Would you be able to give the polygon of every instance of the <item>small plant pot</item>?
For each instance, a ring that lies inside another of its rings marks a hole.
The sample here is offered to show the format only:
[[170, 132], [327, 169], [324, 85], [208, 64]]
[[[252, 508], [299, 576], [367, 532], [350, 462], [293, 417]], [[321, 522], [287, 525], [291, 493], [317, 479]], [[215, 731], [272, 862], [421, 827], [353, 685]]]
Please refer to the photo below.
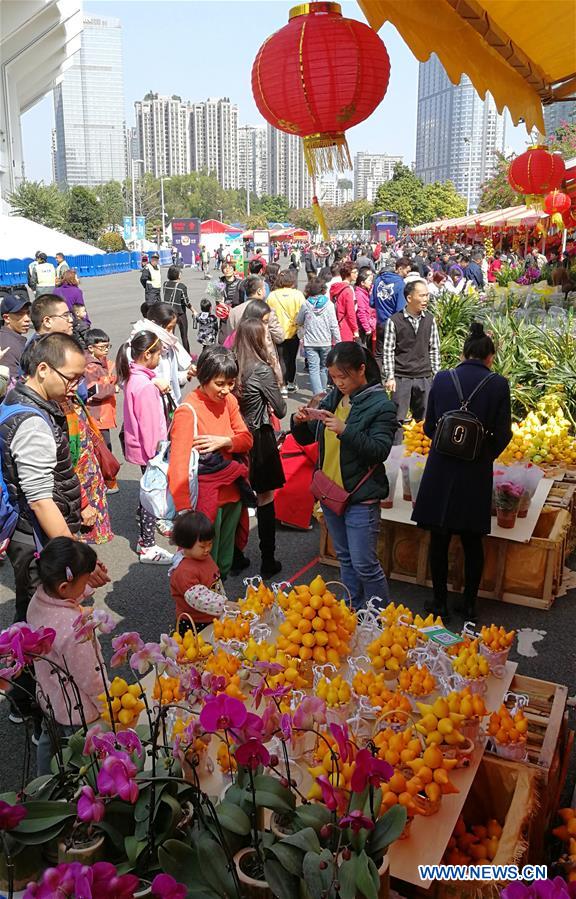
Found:
[[502, 758], [515, 761], [525, 761], [527, 758], [527, 748], [525, 742], [508, 743], [508, 744], [501, 743], [494, 738], [491, 738], [497, 755]]
[[241, 850], [234, 856], [234, 860], [241, 886], [241, 894], [244, 899], [274, 899], [273, 894], [268, 884], [265, 880], [260, 880], [255, 878], [249, 873], [251, 864], [256, 856], [255, 851], [252, 847], [248, 847]]
[[294, 827], [292, 823], [292, 815], [287, 813], [272, 812], [269, 826], [271, 831], [279, 840], [294, 833]]
[[104, 843], [105, 837], [102, 835], [88, 843], [79, 845], [73, 844], [69, 846], [62, 840], [58, 843], [58, 857], [59, 863], [66, 863], [79, 862], [83, 865], [90, 865], [98, 861], [103, 860], [104, 854]]
[[514, 528], [516, 522], [517, 516], [517, 511], [512, 511], [497, 509], [497, 523], [499, 527], [506, 529], [510, 529]]
[[476, 743], [479, 737], [481, 721], [480, 717], [476, 717], [467, 719], [463, 722], [458, 727], [463, 736], [474, 743]]
[[488, 661], [490, 671], [495, 677], [500, 678], [504, 677], [506, 663], [510, 652], [510, 648], [495, 652], [491, 650], [481, 642], [480, 644], [480, 654], [484, 656]]

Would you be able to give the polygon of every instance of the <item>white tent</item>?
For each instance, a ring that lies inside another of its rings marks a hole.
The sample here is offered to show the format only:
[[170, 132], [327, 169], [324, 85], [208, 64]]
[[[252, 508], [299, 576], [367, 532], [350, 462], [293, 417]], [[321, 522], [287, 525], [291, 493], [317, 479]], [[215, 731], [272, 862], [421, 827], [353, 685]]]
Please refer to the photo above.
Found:
[[0, 259], [4, 260], [15, 259], [33, 258], [36, 252], [40, 250], [52, 257], [57, 252], [72, 256], [84, 254], [90, 255], [103, 254], [103, 250], [50, 228], [19, 216], [0, 215]]

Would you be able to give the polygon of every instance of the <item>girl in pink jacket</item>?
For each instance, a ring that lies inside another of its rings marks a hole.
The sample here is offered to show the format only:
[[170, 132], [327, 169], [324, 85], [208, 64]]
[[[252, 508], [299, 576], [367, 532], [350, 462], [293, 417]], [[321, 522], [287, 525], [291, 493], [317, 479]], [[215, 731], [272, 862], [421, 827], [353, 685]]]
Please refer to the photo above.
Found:
[[[60, 740], [77, 731], [84, 722], [89, 725], [100, 717], [100, 709], [97, 697], [104, 690], [100, 660], [93, 642], [96, 636], [80, 643], [75, 636], [74, 623], [84, 610], [80, 602], [92, 592], [87, 583], [97, 564], [97, 554], [91, 546], [64, 536], [49, 541], [40, 554], [37, 564], [41, 583], [31, 599], [27, 613], [27, 623], [34, 629], [45, 626], [55, 629], [56, 636], [48, 653], [34, 662], [38, 703], [45, 714], [51, 712], [56, 720], [56, 734], [53, 727], [49, 730], [44, 719], [37, 750], [38, 776], [50, 773], [51, 756], [59, 749], [53, 742], [57, 733]], [[67, 668], [78, 691], [82, 712], [77, 708], [78, 698], [70, 685], [63, 685], [51, 665], [51, 661], [61, 668]]]
[[356, 312], [355, 295], [352, 283], [356, 281], [358, 270], [352, 263], [346, 262], [341, 265], [339, 270], [342, 281], [334, 284], [330, 288], [330, 299], [335, 303], [337, 321], [342, 341], [353, 341], [359, 339], [359, 329]]
[[[124, 391], [123, 419], [124, 423], [124, 453], [127, 461], [140, 465], [143, 473], [150, 458], [156, 455], [159, 442], [167, 439], [167, 428], [162, 395], [169, 390], [169, 385], [159, 380], [155, 373], [163, 349], [160, 337], [150, 331], [144, 330], [136, 333], [129, 343], [123, 345], [118, 352], [116, 363], [118, 382]], [[139, 506], [140, 535], [136, 550], [142, 563], [149, 564], [171, 564], [172, 554], [155, 544], [156, 519], [149, 511]]]
[[359, 270], [355, 287], [356, 311], [360, 334], [361, 341], [368, 349], [372, 350], [375, 341], [376, 321], [376, 310], [370, 306], [370, 295], [374, 279], [374, 274], [371, 269], [366, 267]]

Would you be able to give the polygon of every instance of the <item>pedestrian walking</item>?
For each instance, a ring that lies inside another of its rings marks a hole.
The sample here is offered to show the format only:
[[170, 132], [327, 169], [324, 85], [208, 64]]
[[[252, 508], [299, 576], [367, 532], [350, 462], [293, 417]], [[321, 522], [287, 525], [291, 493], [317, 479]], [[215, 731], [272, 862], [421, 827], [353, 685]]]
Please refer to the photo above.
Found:
[[68, 272], [70, 268], [67, 262], [63, 253], [59, 252], [55, 254], [57, 266], [56, 264], [56, 285], [59, 286], [63, 281], [63, 275]]
[[2, 320], [2, 325], [0, 329], [0, 363], [7, 369], [6, 376], [6, 387], [15, 381], [19, 374], [21, 357], [27, 342], [27, 337], [31, 324], [30, 310], [31, 306], [30, 301], [21, 296], [7, 295], [2, 300], [0, 307], [0, 312]]
[[371, 296], [371, 304], [375, 308], [377, 321], [376, 334], [376, 358], [382, 366], [382, 358], [386, 323], [391, 316], [403, 309], [406, 303], [404, 295], [405, 284], [404, 279], [411, 270], [411, 262], [407, 257], [403, 256], [396, 260], [394, 271], [383, 271], [374, 280]]
[[198, 343], [203, 347], [214, 345], [218, 340], [219, 320], [212, 312], [212, 303], [210, 299], [206, 297], [201, 300], [200, 306], [201, 312], [194, 315], [193, 324], [193, 328], [198, 330], [197, 339]]
[[48, 261], [46, 253], [38, 251], [34, 262], [30, 264], [28, 271], [28, 286], [35, 292], [35, 296], [38, 297], [44, 294], [51, 294], [56, 286], [56, 270], [53, 264]]
[[302, 329], [302, 337], [306, 361], [307, 361], [311, 388], [313, 395], [321, 393], [326, 389], [328, 376], [327, 371], [327, 358], [332, 346], [340, 341], [340, 332], [338, 326], [334, 304], [330, 301], [325, 291], [324, 283], [318, 279], [312, 279], [307, 284], [304, 291], [305, 301], [302, 305], [297, 317], [297, 323]]
[[399, 425], [395, 442], [402, 443], [402, 423], [410, 412], [415, 420], [420, 421], [424, 419], [428, 397], [433, 377], [440, 369], [440, 344], [436, 323], [431, 313], [427, 311], [428, 299], [428, 284], [422, 280], [414, 280], [405, 285], [406, 307], [389, 318], [386, 327], [383, 350], [383, 375], [385, 387], [389, 391], [396, 406]]
[[[439, 372], [434, 379], [430, 393], [424, 427], [425, 434], [433, 441], [420, 485], [412, 517], [418, 526], [431, 531], [430, 562], [433, 585], [433, 602], [426, 608], [446, 619], [448, 611], [447, 599], [448, 553], [451, 537], [455, 534], [459, 536], [464, 552], [464, 590], [462, 601], [455, 605], [467, 619], [475, 620], [476, 603], [484, 562], [482, 537], [490, 532], [493, 483], [493, 463], [512, 438], [511, 423], [510, 391], [508, 381], [503, 377], [491, 372], [496, 351], [492, 338], [485, 333], [482, 324], [475, 323], [471, 326], [469, 335], [464, 345], [464, 361], [453, 370]], [[481, 422], [485, 434], [477, 458], [471, 461], [447, 454], [435, 446], [434, 440], [439, 422], [446, 413], [460, 408], [463, 401], [469, 401], [469, 411]]]
[[153, 252], [150, 257], [150, 261], [143, 266], [141, 273], [140, 280], [145, 292], [145, 304], [149, 306], [162, 301], [162, 280], [158, 252]]
[[187, 309], [191, 309], [186, 285], [181, 280], [181, 273], [179, 268], [173, 265], [168, 269], [167, 278], [163, 285], [163, 294], [162, 299], [163, 303], [172, 307], [177, 315], [177, 324], [180, 331], [182, 345], [187, 352], [190, 353], [190, 348], [188, 336], [188, 328]]
[[296, 363], [299, 346], [298, 327], [298, 314], [305, 301], [304, 294], [295, 287], [295, 273], [290, 270], [284, 270], [279, 273], [273, 289], [267, 299], [268, 305], [275, 313], [284, 333], [284, 339], [278, 346], [278, 353], [285, 385], [287, 392], [293, 392], [297, 389], [295, 384], [296, 372]]
[[[111, 436], [110, 432], [117, 427], [116, 410], [116, 395], [118, 391], [117, 379], [114, 362], [108, 358], [111, 345], [109, 337], [105, 331], [95, 328], [89, 330], [85, 337], [86, 349], [85, 356], [86, 360], [85, 381], [87, 392], [86, 404], [93, 421], [100, 431], [102, 438], [108, 449], [112, 452]], [[106, 481], [107, 493], [116, 493], [119, 489], [116, 479]]]
[[159, 303], [148, 307], [146, 317], [134, 323], [130, 336], [129, 341], [140, 331], [151, 331], [159, 338], [161, 345], [161, 355], [157, 367], [156, 376], [170, 385], [170, 395], [176, 404], [180, 403], [182, 388], [192, 377], [192, 358], [179, 341], [175, 333], [177, 314], [174, 307], [164, 303]]
[[356, 313], [356, 303], [353, 285], [356, 281], [358, 272], [356, 265], [350, 262], [346, 262], [340, 265], [339, 273], [341, 280], [330, 288], [330, 299], [335, 303], [336, 315], [342, 341], [353, 341], [359, 337], [359, 328]]
[[374, 272], [369, 268], [364, 267], [359, 270], [354, 289], [356, 306], [356, 314], [360, 339], [364, 346], [373, 351], [373, 344], [375, 344], [376, 328], [377, 321], [376, 310], [370, 306], [370, 297], [374, 279]]

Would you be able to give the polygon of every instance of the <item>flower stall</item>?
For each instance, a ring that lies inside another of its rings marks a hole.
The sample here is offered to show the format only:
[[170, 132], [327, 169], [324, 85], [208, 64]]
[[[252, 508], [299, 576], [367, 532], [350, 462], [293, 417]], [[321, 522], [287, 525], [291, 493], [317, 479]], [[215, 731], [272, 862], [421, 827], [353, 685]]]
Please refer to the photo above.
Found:
[[[0, 798], [1, 881], [9, 896], [22, 887], [26, 898], [52, 896], [131, 896], [285, 899], [387, 898], [391, 880], [403, 896], [430, 888], [430, 881], [419, 877], [418, 864], [521, 863], [541, 849], [544, 830], [556, 815], [568, 751], [565, 716], [566, 688], [521, 677], [508, 655], [516, 635], [494, 625], [477, 630], [471, 624], [454, 634], [431, 616], [424, 620], [404, 606], [369, 606], [356, 614], [339, 595], [343, 586], [316, 577], [309, 584], [265, 586], [258, 578], [248, 580], [245, 598], [227, 605], [213, 625], [197, 635], [192, 618], [183, 615], [172, 635], [162, 634], [157, 643], [145, 643], [136, 631], [113, 636], [109, 677], [99, 654], [102, 683], [100, 720], [55, 743], [51, 774], [25, 782]], [[17, 624], [0, 634], [1, 677], [15, 685], [25, 665], [49, 665], [72, 707], [77, 701], [72, 677], [48, 657], [55, 632]], [[91, 640], [99, 653], [98, 633], [111, 633], [115, 626], [105, 611], [88, 609], [77, 619], [77, 640]], [[497, 895], [506, 883], [489, 883], [477, 895]], [[45, 726], [55, 736], [55, 721], [48, 710]], [[459, 896], [471, 895], [463, 882]], [[433, 895], [444, 895], [442, 883]]]

